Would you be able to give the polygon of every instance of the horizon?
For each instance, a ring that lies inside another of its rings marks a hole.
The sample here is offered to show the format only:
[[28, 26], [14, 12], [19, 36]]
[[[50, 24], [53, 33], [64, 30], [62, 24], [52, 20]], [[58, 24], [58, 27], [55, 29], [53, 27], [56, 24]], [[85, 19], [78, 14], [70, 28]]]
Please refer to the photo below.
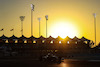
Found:
[[[32, 36], [36, 38], [38, 38], [42, 37], [46, 38], [46, 37], [42, 36], [42, 35], [38, 37], [33, 36], [34, 35], [28, 37], [24, 35], [22, 35], [17, 38], [19, 38], [23, 36], [27, 38], [33, 37]], [[51, 37], [56, 38], [60, 37], [60, 38], [64, 39], [68, 37], [72, 39], [76, 37], [78, 38], [77, 36], [76, 36], [72, 38], [68, 36], [67, 36], [64, 38], [63, 38], [60, 36], [54, 37], [50, 35], [50, 36], [47, 37], [47, 38]], [[3, 35], [0, 36], [0, 37], [4, 36], [8, 38], [12, 37], [13, 36], [18, 37], [13, 34], [12, 36], [7, 36], [3, 34]], [[83, 37], [85, 36], [80, 37], [82, 38]], [[92, 40], [91, 39], [91, 41], [92, 41]], [[79, 38], [79, 39], [80, 39], [80, 38]]]

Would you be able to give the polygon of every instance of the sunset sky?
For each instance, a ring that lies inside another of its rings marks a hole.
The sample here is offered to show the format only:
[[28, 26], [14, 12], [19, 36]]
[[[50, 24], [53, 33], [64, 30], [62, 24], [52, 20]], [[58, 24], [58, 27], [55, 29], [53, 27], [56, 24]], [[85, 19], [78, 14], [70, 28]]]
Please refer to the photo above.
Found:
[[34, 4], [35, 5], [33, 13], [33, 36], [38, 37], [39, 37], [39, 20], [38, 22], [37, 18], [41, 17], [41, 35], [45, 37], [46, 37], [46, 22], [45, 15], [47, 15], [49, 16], [47, 24], [48, 24], [48, 38], [50, 35], [54, 37], [61, 36], [62, 38], [66, 38], [64, 37], [68, 36], [72, 38], [75, 36], [79, 37], [80, 39], [83, 36], [89, 39], [94, 41], [94, 20], [93, 13], [95, 13], [97, 14], [96, 18], [97, 30], [97, 43], [100, 42], [99, 37], [100, 39], [100, 34], [99, 36], [100, 30], [100, 0], [0, 0], [0, 29], [4, 28], [4, 31], [0, 31], [0, 35], [1, 37], [3, 33], [7, 36], [9, 37], [13, 35], [13, 32], [9, 30], [12, 30], [10, 29], [14, 28], [14, 35], [18, 37], [22, 36], [21, 35], [21, 22], [19, 18], [19, 16], [25, 16], [25, 18], [23, 22], [23, 33], [26, 37], [30, 37], [31, 35], [31, 8], [30, 4]]

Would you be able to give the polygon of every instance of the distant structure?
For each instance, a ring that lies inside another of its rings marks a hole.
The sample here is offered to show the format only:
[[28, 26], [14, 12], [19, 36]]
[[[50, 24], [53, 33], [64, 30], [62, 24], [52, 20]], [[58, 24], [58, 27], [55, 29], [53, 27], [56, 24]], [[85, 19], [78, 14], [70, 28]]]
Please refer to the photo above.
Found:
[[47, 37], [47, 25], [48, 15], [45, 16], [46, 20], [46, 39]]
[[93, 13], [94, 19], [94, 27], [95, 39], [95, 46], [96, 44], [96, 13]]
[[33, 16], [34, 6], [35, 5], [31, 4], [31, 36], [33, 36]]
[[[14, 55], [23, 56], [25, 55], [30, 56], [28, 55], [32, 56], [36, 56], [34, 57], [38, 56], [38, 57], [42, 54], [47, 54], [45, 53], [51, 52], [56, 53], [60, 55], [63, 55], [69, 53], [67, 54], [72, 54], [79, 53], [77, 54], [82, 54], [86, 53], [84, 54], [97, 53], [95, 52], [99, 53], [100, 51], [98, 47], [92, 48], [89, 46], [94, 45], [90, 42], [94, 42], [90, 40], [85, 38], [86, 37], [78, 38], [76, 36], [73, 38], [69, 38], [68, 36], [64, 39], [63, 39], [59, 36], [56, 38], [52, 38], [54, 37], [50, 36], [47, 38], [43, 38], [45, 37], [41, 36], [38, 38], [37, 38], [33, 36], [32, 36], [28, 38], [23, 35], [21, 37], [17, 37], [13, 35], [14, 36], [8, 37], [7, 37], [4, 35], [3, 34], [0, 38], [0, 52], [1, 50], [0, 56], [11, 55], [12, 57], [12, 55], [16, 56]], [[5, 54], [8, 52], [10, 54]]]
[[38, 18], [39, 22], [39, 38], [41, 36], [40, 29], [40, 22], [41, 18]]
[[20, 16], [21, 24], [21, 35], [23, 35], [23, 22], [25, 18], [25, 16]]
[[[32, 36], [28, 38], [23, 35], [20, 37], [19, 38], [15, 36], [14, 35], [10, 37], [5, 37], [7, 36], [3, 35], [0, 37], [0, 43], [5, 43], [7, 42], [5, 41], [9, 41], [7, 43], [10, 43], [14, 44], [19, 43], [17, 44], [21, 43], [25, 44], [25, 43], [29, 44], [27, 43], [34, 44], [34, 40], [36, 45], [37, 43], [37, 45], [40, 44], [41, 45], [42, 44], [46, 44], [44, 43], [49, 44], [63, 44], [61, 45], [66, 44], [74, 44], [72, 45], [77, 44], [81, 43], [79, 42], [87, 44], [89, 48], [89, 45], [91, 45], [91, 40], [87, 39], [84, 37], [83, 37], [80, 39], [75, 36], [73, 39], [72, 37], [72, 39], [67, 36], [65, 39], [63, 39], [59, 36], [56, 38], [54, 38], [51, 36], [47, 38], [45, 38], [42, 36], [41, 36], [38, 38]], [[32, 42], [27, 42], [30, 41]]]

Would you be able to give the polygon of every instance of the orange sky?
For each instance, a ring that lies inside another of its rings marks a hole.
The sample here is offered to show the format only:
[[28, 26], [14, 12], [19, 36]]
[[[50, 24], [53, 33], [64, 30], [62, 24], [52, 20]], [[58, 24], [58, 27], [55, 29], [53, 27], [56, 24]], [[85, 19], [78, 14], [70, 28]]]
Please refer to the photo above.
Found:
[[[99, 21], [100, 15], [100, 10], [99, 5], [100, 7], [100, 1], [98, 0], [23, 0], [25, 1], [21, 0], [0, 0], [0, 29], [4, 28], [4, 33], [5, 35], [9, 37], [13, 35], [13, 32], [9, 31], [10, 29], [14, 28], [14, 32], [15, 36], [16, 36], [20, 37], [21, 35], [20, 28], [21, 30], [21, 23], [19, 17], [20, 16], [25, 16], [25, 19], [23, 23], [24, 29], [23, 34], [27, 37], [31, 36], [31, 9], [30, 4], [34, 4], [35, 6], [35, 8], [33, 14], [33, 34], [35, 37], [39, 37], [39, 23], [37, 19], [39, 17], [41, 17], [41, 35], [45, 37], [46, 35], [46, 30], [45, 32], [46, 26], [45, 14], [49, 16], [48, 23], [48, 36], [58, 37], [57, 36], [59, 35], [64, 38], [65, 37], [67, 36], [72, 37], [76, 36], [80, 38], [83, 36], [89, 39], [94, 41], [94, 21], [93, 14], [94, 12], [97, 13], [96, 21], [97, 25], [97, 43], [100, 42], [99, 40], [100, 34], [99, 36], [100, 30], [99, 31], [100, 26], [98, 25], [100, 25]], [[3, 32], [0, 31], [0, 35], [4, 34], [3, 33]]]

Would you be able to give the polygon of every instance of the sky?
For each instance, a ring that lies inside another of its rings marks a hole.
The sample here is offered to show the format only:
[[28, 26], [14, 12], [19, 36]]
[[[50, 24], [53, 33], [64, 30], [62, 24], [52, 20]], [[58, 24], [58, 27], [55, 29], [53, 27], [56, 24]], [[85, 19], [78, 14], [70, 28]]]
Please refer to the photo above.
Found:
[[95, 37], [94, 28], [94, 20], [93, 13], [95, 13], [97, 14], [96, 19], [97, 41], [97, 45], [100, 42], [99, 37], [100, 39], [100, 34], [99, 36], [100, 30], [100, 22], [99, 24], [100, 18], [100, 0], [0, 0], [0, 29], [4, 28], [4, 31], [0, 31], [0, 36], [2, 36], [4, 34], [9, 37], [13, 35], [13, 32], [9, 30], [12, 30], [10, 29], [14, 28], [14, 35], [18, 37], [22, 36], [21, 35], [21, 22], [19, 17], [21, 16], [25, 16], [25, 18], [23, 22], [23, 35], [27, 37], [30, 37], [31, 35], [31, 5], [29, 4], [33, 4], [35, 5], [33, 13], [33, 36], [38, 37], [39, 37], [39, 21], [36, 19], [40, 17], [41, 19], [40, 23], [41, 33], [42, 36], [46, 37], [46, 22], [45, 15], [48, 15], [47, 27], [48, 33], [48, 38], [50, 35], [54, 37], [61, 36], [62, 38], [66, 38], [64, 37], [68, 36], [72, 38], [75, 36], [77, 36], [79, 38], [84, 37], [82, 36], [86, 37], [86, 38], [94, 41], [94, 35]]

